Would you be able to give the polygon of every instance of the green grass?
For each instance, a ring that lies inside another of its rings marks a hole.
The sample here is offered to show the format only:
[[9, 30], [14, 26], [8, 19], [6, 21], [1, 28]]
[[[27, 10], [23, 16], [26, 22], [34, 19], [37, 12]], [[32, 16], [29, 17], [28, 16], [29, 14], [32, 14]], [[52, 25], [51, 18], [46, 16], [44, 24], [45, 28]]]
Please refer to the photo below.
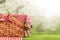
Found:
[[60, 35], [31, 35], [30, 37], [24, 38], [22, 39], [25, 40], [60, 40]]

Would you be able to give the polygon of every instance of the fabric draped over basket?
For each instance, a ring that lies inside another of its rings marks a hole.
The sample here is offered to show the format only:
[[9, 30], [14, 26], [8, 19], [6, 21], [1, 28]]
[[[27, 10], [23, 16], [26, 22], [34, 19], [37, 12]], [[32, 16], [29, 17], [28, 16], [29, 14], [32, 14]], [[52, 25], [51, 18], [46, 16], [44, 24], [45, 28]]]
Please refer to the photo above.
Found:
[[15, 14], [0, 14], [0, 37], [23, 37], [31, 35], [30, 34], [30, 30], [32, 26], [32, 21], [31, 17], [27, 16], [28, 15]]

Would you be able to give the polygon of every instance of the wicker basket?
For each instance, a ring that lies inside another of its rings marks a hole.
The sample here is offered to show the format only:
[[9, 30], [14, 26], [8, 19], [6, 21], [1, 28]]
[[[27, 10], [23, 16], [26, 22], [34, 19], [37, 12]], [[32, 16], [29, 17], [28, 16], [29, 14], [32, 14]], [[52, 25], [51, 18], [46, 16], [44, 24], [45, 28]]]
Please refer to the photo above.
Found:
[[[25, 17], [24, 15], [20, 15], [20, 20], [19, 19], [17, 19], [17, 15], [15, 15], [14, 16], [10, 14], [0, 14], [0, 37], [23, 37], [24, 36], [24, 22], [23, 21], [24, 21]], [[21, 18], [21, 17], [23, 17]], [[23, 19], [22, 18], [23, 18]], [[21, 20], [22, 19], [22, 20]], [[23, 20], [23, 21], [22, 20]]]
[[29, 37], [29, 33], [28, 32], [30, 31], [31, 27], [31, 22], [32, 22], [29, 17], [26, 16], [28, 15], [24, 15], [14, 14], [0, 14], [0, 40], [22, 40], [23, 36], [24, 38], [26, 34], [26, 37], [28, 35]]

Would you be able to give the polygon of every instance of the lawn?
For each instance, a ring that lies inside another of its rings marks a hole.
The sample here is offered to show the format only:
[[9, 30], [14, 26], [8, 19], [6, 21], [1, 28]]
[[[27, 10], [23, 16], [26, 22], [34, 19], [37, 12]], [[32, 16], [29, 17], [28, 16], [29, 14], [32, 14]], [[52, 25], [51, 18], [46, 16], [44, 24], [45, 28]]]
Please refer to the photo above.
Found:
[[30, 37], [24, 38], [22, 39], [25, 40], [60, 40], [60, 35], [31, 35]]

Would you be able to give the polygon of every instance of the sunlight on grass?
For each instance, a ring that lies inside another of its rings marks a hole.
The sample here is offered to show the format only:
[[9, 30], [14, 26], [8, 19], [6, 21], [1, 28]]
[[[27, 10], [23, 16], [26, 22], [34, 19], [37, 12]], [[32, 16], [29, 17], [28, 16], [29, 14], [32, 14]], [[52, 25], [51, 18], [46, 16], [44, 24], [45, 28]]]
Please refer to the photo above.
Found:
[[60, 40], [60, 35], [31, 35], [31, 36], [27, 38], [23, 38], [23, 40]]

